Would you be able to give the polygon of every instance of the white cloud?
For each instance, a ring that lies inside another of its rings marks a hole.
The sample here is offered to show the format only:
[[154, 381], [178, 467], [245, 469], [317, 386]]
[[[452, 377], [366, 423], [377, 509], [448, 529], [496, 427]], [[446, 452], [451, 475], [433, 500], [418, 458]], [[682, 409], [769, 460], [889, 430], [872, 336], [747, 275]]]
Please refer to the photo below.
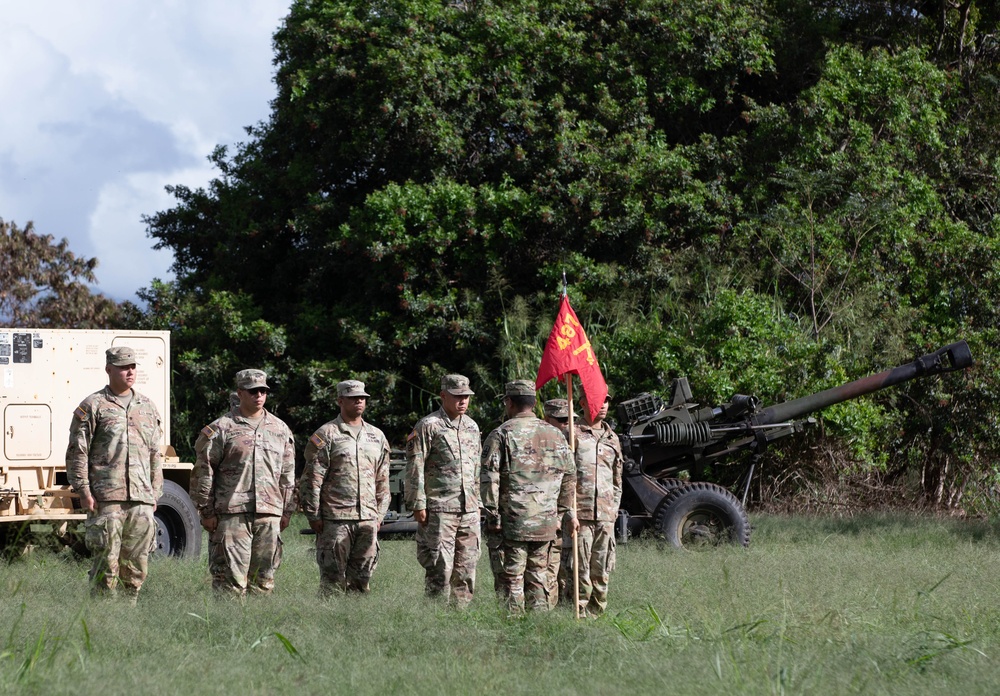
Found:
[[148, 287], [154, 278], [163, 280], [172, 277], [169, 267], [174, 262], [170, 251], [152, 249], [153, 240], [147, 238], [141, 217], [152, 212], [169, 208], [174, 202], [164, 189], [169, 184], [199, 186], [213, 175], [207, 166], [200, 169], [173, 171], [168, 174], [156, 173], [133, 174], [109, 183], [100, 192], [95, 209], [89, 220], [89, 236], [96, 257], [102, 261], [96, 271], [102, 292], [113, 297], [128, 298], [141, 288]]
[[245, 137], [244, 128], [266, 118], [273, 95], [271, 36], [287, 13], [288, 0], [159, 0], [150, 3], [127, 0], [37, 0], [31, 3], [6, 3], [0, 21], [0, 91], [6, 98], [0, 113], [0, 217], [23, 225], [33, 219], [38, 233], [68, 238], [75, 254], [99, 257], [99, 290], [122, 300], [157, 276], [164, 277], [171, 262], [169, 252], [154, 252], [139, 218], [170, 207], [174, 201], [163, 192], [165, 184], [206, 185], [213, 174], [204, 160], [216, 145], [236, 143]]

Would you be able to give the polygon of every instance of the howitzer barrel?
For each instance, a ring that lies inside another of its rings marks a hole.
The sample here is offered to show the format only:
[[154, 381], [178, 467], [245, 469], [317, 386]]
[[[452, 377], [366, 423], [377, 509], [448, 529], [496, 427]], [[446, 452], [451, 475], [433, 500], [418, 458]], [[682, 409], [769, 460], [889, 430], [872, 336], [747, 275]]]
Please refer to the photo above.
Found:
[[791, 420], [836, 404], [920, 377], [929, 376], [963, 369], [973, 364], [971, 353], [965, 340], [949, 345], [914, 361], [855, 381], [814, 394], [766, 408], [754, 417], [754, 422], [759, 425]]

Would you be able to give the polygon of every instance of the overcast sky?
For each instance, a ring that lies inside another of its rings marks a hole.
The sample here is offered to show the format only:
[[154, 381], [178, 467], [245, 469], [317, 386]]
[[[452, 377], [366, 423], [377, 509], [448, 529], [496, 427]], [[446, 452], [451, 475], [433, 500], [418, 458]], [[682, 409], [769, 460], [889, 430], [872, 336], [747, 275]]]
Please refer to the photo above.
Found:
[[0, 23], [0, 218], [23, 227], [32, 220], [38, 233], [67, 239], [74, 254], [99, 258], [97, 290], [117, 300], [134, 299], [134, 292], [156, 278], [169, 279], [172, 254], [154, 250], [140, 217], [173, 207], [173, 199], [163, 191], [168, 183], [202, 187], [217, 173], [205, 160], [216, 145], [244, 141], [244, 127], [266, 119], [274, 93], [271, 38], [288, 9], [291, 0], [1, 0]]

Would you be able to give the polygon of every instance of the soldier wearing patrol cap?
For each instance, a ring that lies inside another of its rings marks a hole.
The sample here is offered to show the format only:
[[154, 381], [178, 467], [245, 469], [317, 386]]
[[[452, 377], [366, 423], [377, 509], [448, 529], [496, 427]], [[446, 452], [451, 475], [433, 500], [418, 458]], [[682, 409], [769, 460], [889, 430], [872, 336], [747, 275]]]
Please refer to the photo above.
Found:
[[559, 398], [557, 399], [551, 399], [544, 402], [543, 407], [544, 417], [545, 421], [561, 429], [566, 429], [569, 416], [569, 411], [568, 400]]
[[425, 572], [425, 593], [432, 597], [442, 596], [457, 607], [464, 607], [471, 602], [474, 590], [476, 565], [480, 554], [479, 486], [481, 447], [479, 426], [466, 413], [473, 392], [465, 375], [449, 374], [442, 377], [440, 395], [441, 407], [418, 422], [407, 439], [407, 458], [405, 503], [419, 525], [416, 534], [417, 557]]
[[568, 548], [563, 558], [566, 598], [572, 601], [572, 581], [575, 563], [579, 563], [579, 608], [581, 615], [597, 616], [606, 610], [609, 578], [615, 564], [616, 550], [614, 528], [622, 495], [623, 453], [619, 439], [606, 420], [611, 396], [606, 397], [595, 417], [591, 418], [586, 393], [581, 391], [580, 399], [584, 419], [575, 425], [576, 450], [574, 454], [577, 483], [577, 515], [580, 522], [577, 559]]
[[88, 516], [86, 523], [86, 543], [94, 558], [90, 574], [91, 590], [94, 595], [114, 595], [119, 584], [134, 602], [147, 575], [148, 554], [154, 541], [156, 525], [153, 514], [162, 491], [161, 418], [152, 401], [133, 389], [137, 372], [136, 352], [130, 347], [117, 346], [106, 350], [106, 371], [110, 382], [105, 388], [87, 397], [74, 411], [66, 457], [67, 478]]
[[288, 425], [264, 408], [270, 390], [265, 372], [254, 369], [238, 371], [235, 378], [238, 401], [229, 412], [202, 429], [195, 445], [197, 458], [190, 482], [190, 495], [200, 512], [202, 525], [210, 534], [209, 562], [213, 588], [217, 591], [242, 597], [248, 590], [256, 594], [268, 594], [273, 591], [275, 573], [281, 561], [281, 533], [287, 526], [294, 507], [294, 440]]
[[527, 609], [550, 610], [548, 571], [549, 559], [561, 515], [564, 533], [572, 534], [578, 525], [573, 511], [574, 467], [566, 439], [560, 431], [534, 416], [535, 396], [534, 384], [526, 380], [517, 380], [506, 384], [503, 402], [508, 419], [488, 436], [484, 445], [482, 461], [481, 496], [487, 529], [498, 530], [502, 533], [502, 572], [500, 578], [508, 610], [515, 615]]
[[346, 380], [337, 384], [337, 400], [341, 415], [317, 429], [309, 439], [305, 451], [305, 466], [300, 481], [301, 505], [317, 538], [317, 561], [320, 573], [320, 595], [324, 597], [336, 592], [369, 592], [371, 577], [377, 563], [378, 549], [377, 533], [389, 505], [389, 445], [382, 431], [362, 419], [369, 396], [362, 381]]

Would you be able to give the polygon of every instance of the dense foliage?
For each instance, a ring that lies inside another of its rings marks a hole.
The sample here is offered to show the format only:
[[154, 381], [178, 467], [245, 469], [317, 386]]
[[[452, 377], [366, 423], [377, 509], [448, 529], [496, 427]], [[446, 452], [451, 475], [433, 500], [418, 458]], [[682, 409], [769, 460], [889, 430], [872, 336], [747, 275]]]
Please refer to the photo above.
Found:
[[79, 257], [69, 250], [68, 241], [63, 239], [57, 243], [51, 235], [41, 235], [35, 232], [33, 223], [29, 221], [23, 229], [14, 222], [7, 222], [0, 218], [0, 326], [41, 327], [110, 328], [120, 320], [120, 309], [114, 301], [90, 290], [89, 284], [96, 282], [95, 270], [98, 264], [97, 258], [88, 259]]
[[997, 200], [1000, 52], [997, 10], [989, 3], [770, 0], [595, 1], [298, 0], [274, 37], [277, 96], [269, 120], [248, 128], [246, 143], [211, 155], [220, 175], [207, 189], [171, 188], [177, 204], [146, 219], [153, 239], [176, 254], [177, 283], [148, 289], [149, 312], [134, 322], [175, 330], [177, 421], [194, 425], [220, 410], [232, 371], [253, 363], [276, 373], [283, 413], [301, 435], [332, 415], [331, 385], [350, 376], [363, 378], [378, 397], [371, 416], [398, 444], [415, 418], [430, 409], [441, 372], [458, 371], [474, 376], [477, 418], [488, 428], [498, 419], [493, 395], [507, 378], [533, 377], [557, 303], [563, 273], [616, 396], [665, 390], [670, 378], [686, 373], [699, 400], [718, 403], [736, 392], [757, 394], [766, 402], [796, 397], [878, 371], [965, 337], [979, 363], [972, 373], [917, 383], [824, 412], [825, 437], [841, 468], [894, 483], [925, 501], [976, 510], [996, 483], [998, 239]]

